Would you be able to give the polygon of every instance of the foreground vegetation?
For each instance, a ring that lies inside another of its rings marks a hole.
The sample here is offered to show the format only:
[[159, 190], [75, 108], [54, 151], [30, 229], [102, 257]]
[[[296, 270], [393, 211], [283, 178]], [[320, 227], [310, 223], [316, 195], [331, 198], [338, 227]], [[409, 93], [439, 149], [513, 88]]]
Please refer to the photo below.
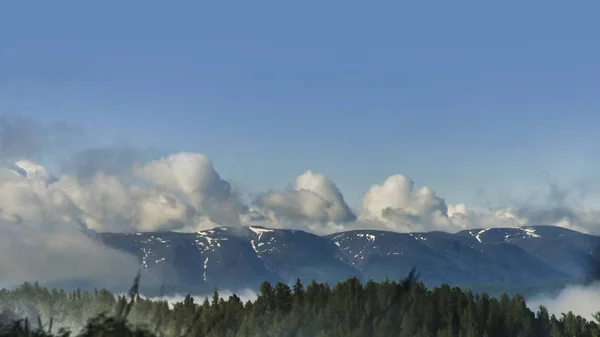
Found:
[[600, 326], [571, 313], [555, 317], [542, 307], [535, 313], [527, 308], [523, 297], [503, 295], [497, 298], [445, 286], [427, 290], [412, 274], [401, 282], [369, 282], [363, 285], [356, 279], [349, 279], [332, 287], [314, 282], [305, 288], [299, 281], [291, 288], [286, 285], [263, 283], [258, 298], [253, 302], [243, 303], [238, 296], [232, 295], [227, 300], [221, 299], [216, 291], [211, 299], [205, 299], [203, 303], [196, 303], [189, 295], [181, 302], [170, 307], [166, 301], [155, 301], [139, 298], [137, 278], [129, 296], [116, 296], [105, 290], [91, 292], [50, 290], [35, 284], [24, 284], [16, 290], [0, 290], [0, 305], [2, 309], [22, 313], [32, 312], [31, 306], [35, 307], [40, 316], [48, 318], [48, 322], [39, 322], [40, 329], [33, 329], [29, 323], [13, 324], [0, 331], [1, 336], [69, 337], [69, 330], [52, 331], [65, 327], [82, 337], [100, 336], [107, 337], [127, 336], [150, 337], [200, 336], [229, 337], [255, 336], [292, 337], [354, 337], [380, 337], [399, 336], [403, 337], [446, 336], [466, 337], [547, 336], [583, 337], [600, 336]]

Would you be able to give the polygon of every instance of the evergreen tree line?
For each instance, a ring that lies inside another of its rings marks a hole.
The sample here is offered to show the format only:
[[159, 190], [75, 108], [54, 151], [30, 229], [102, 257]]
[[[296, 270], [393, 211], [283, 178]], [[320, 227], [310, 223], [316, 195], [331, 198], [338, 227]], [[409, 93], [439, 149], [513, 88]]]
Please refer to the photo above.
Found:
[[[291, 287], [282, 283], [273, 285], [265, 281], [261, 286], [258, 299], [244, 303], [236, 294], [223, 300], [216, 289], [211, 299], [206, 298], [203, 303], [195, 303], [194, 298], [188, 295], [183, 301], [170, 306], [167, 301], [157, 301], [141, 298], [137, 290], [137, 281], [128, 296], [119, 296], [105, 290], [66, 292], [62, 290], [44, 288], [37, 284], [26, 283], [14, 290], [0, 290], [0, 304], [2, 309], [22, 313], [31, 312], [33, 306], [40, 317], [50, 319], [44, 324], [40, 319], [39, 330], [28, 328], [27, 324], [14, 324], [0, 332], [4, 336], [68, 337], [70, 329], [80, 336], [199, 337], [244, 337], [248, 336], [299, 337], [434, 337], [524, 337], [528, 336], [575, 337], [600, 337], [600, 325], [569, 312], [557, 317], [541, 306], [536, 313], [527, 308], [524, 298], [519, 295], [509, 296], [505, 294], [497, 298], [445, 285], [431, 289], [416, 281], [413, 272], [406, 280], [362, 283], [354, 277], [332, 286], [312, 281], [306, 288], [299, 280]], [[50, 331], [52, 325], [69, 329], [55, 332]]]

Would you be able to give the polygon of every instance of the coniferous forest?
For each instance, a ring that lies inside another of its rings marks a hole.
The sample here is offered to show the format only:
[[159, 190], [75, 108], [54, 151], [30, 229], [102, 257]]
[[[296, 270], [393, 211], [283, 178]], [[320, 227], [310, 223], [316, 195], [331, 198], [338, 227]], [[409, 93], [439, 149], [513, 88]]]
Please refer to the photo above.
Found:
[[[4, 336], [104, 336], [174, 337], [178, 336], [201, 337], [241, 337], [245, 336], [302, 337], [387, 337], [391, 336], [410, 337], [438, 336], [443, 337], [505, 337], [548, 336], [583, 337], [600, 336], [600, 326], [568, 312], [557, 318], [542, 306], [535, 313], [528, 309], [523, 297], [503, 295], [496, 298], [445, 285], [428, 290], [412, 273], [403, 281], [369, 282], [363, 284], [354, 277], [332, 286], [313, 282], [304, 287], [299, 280], [292, 288], [282, 283], [274, 285], [262, 283], [258, 299], [244, 303], [236, 294], [222, 300], [216, 289], [212, 299], [207, 298], [201, 303], [196, 303], [189, 294], [183, 301], [171, 306], [165, 301], [154, 301], [142, 298], [138, 292], [139, 277], [128, 295], [115, 295], [106, 290], [98, 290], [93, 292], [50, 290], [35, 284], [26, 283], [14, 290], [0, 290], [0, 302], [4, 313], [11, 312], [29, 316], [31, 321], [16, 321], [3, 327], [0, 334]], [[38, 319], [31, 319], [31, 310], [36, 312]]]

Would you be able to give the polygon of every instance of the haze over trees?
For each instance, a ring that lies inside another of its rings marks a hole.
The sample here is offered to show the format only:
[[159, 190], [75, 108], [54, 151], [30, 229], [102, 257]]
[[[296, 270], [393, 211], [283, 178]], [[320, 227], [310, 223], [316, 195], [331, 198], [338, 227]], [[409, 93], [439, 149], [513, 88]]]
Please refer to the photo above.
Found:
[[211, 299], [198, 303], [190, 296], [172, 306], [166, 300], [154, 301], [140, 297], [136, 283], [128, 296], [115, 295], [106, 290], [87, 292], [77, 290], [70, 292], [42, 287], [38, 284], [25, 283], [15, 290], [0, 290], [0, 303], [3, 309], [26, 314], [33, 305], [41, 318], [53, 318], [50, 322], [38, 322], [44, 329], [36, 332], [28, 331], [21, 326], [5, 327], [2, 331], [3, 336], [51, 336], [50, 323], [56, 328], [65, 327], [83, 336], [181, 336], [240, 337], [244, 336], [303, 337], [360, 337], [364, 336], [383, 337], [393, 336], [410, 337], [482, 337], [528, 336], [575, 337], [600, 336], [600, 325], [569, 312], [557, 317], [541, 306], [535, 313], [527, 308], [524, 297], [503, 295], [497, 298], [445, 285], [428, 290], [411, 272], [408, 278], [399, 282], [394, 281], [361, 283], [357, 278], [350, 278], [333, 286], [312, 282], [306, 287], [299, 281], [291, 287], [281, 283], [275, 285], [265, 282], [261, 285], [258, 299], [244, 303], [236, 294], [223, 300], [216, 289]]

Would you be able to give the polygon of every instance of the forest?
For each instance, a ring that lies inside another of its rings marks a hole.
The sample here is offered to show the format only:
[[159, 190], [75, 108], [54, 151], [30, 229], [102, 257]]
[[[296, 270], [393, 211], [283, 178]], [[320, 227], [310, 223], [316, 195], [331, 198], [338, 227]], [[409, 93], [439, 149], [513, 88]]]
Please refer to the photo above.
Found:
[[[165, 300], [145, 300], [139, 293], [139, 275], [128, 294], [120, 295], [104, 290], [85, 291], [75, 290], [70, 292], [42, 287], [37, 283], [26, 283], [15, 289], [0, 289], [0, 307], [3, 313], [18, 314], [29, 319], [5, 324], [0, 331], [1, 336], [43, 337], [96, 336], [110, 337], [125, 336], [152, 337], [248, 337], [252, 336], [293, 337], [434, 337], [508, 337], [544, 336], [585, 337], [600, 336], [600, 327], [597, 322], [587, 320], [570, 312], [557, 317], [541, 306], [535, 313], [529, 309], [521, 295], [493, 297], [446, 285], [428, 289], [420, 282], [413, 270], [406, 279], [398, 281], [372, 282], [361, 283], [357, 278], [351, 278], [332, 286], [314, 281], [305, 287], [299, 280], [292, 286], [281, 283], [273, 285], [264, 281], [256, 300], [244, 302], [235, 294], [224, 300], [215, 288], [213, 296], [197, 304], [189, 294], [182, 302], [171, 305]], [[32, 311], [38, 317], [32, 318]]]

